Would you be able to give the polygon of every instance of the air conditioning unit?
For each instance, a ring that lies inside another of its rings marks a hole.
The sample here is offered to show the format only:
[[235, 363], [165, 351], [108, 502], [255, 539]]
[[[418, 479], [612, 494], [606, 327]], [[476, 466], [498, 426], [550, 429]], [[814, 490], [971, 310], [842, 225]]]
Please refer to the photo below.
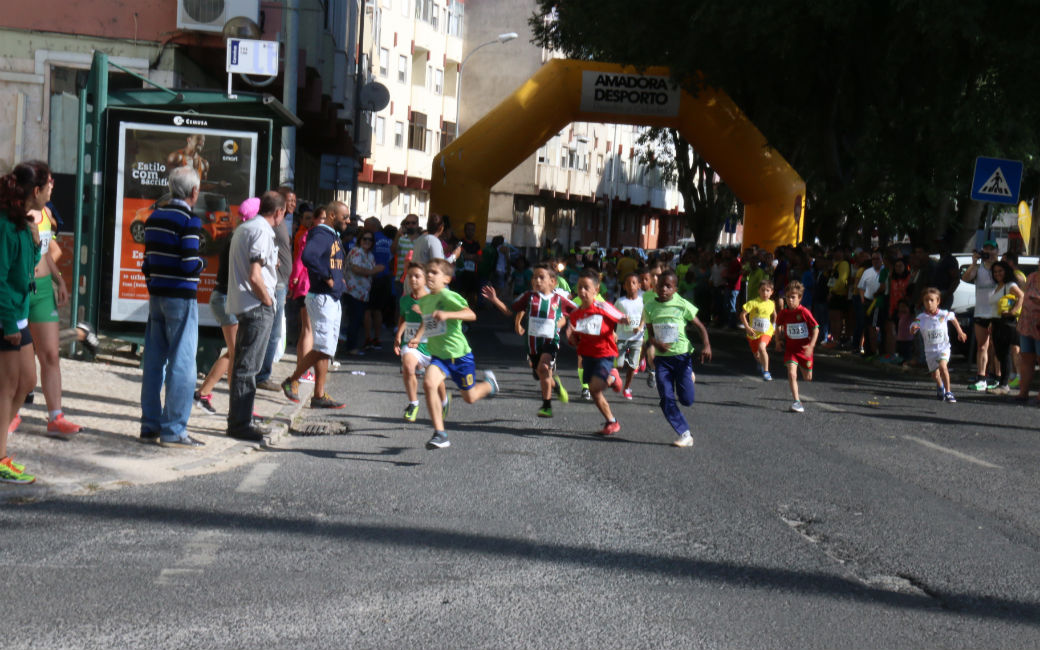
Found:
[[177, 0], [177, 28], [182, 30], [220, 33], [228, 20], [241, 16], [247, 17], [255, 22], [259, 22], [259, 0]]

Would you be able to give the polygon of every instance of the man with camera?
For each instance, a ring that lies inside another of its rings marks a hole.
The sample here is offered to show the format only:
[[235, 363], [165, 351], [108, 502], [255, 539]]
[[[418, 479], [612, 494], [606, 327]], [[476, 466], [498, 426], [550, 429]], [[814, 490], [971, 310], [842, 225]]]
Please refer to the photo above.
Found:
[[[998, 249], [995, 241], [987, 239], [981, 250], [974, 251], [972, 255], [972, 263], [963, 274], [962, 281], [974, 284], [975, 289], [974, 331], [977, 344], [977, 377], [975, 382], [969, 384], [968, 389], [974, 391], [985, 391], [988, 387], [986, 375], [991, 348], [991, 326], [994, 320], [999, 318], [990, 295], [996, 285], [992, 272], [993, 265], [998, 259]], [[993, 385], [998, 384], [994, 379]]]

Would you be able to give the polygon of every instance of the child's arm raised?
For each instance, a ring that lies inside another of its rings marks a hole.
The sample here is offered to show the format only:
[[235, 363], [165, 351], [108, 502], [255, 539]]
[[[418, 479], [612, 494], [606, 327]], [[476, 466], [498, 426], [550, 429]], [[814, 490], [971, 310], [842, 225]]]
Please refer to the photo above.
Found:
[[481, 290], [481, 295], [500, 311], [504, 315], [510, 315], [513, 313], [506, 304], [502, 302], [493, 286], [489, 285], [485, 285]]

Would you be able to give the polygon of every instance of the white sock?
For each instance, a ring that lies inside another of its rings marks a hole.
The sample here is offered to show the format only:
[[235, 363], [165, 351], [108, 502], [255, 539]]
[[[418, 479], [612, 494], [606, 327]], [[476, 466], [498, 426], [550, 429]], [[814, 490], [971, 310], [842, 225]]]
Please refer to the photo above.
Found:
[[49, 416], [51, 421], [55, 420], [59, 415], [62, 415], [63, 411], [60, 409], [56, 410], [50, 410], [49, 412]]
[[442, 402], [442, 406], [446, 406], [448, 403], [449, 402], [448, 398], [445, 398]]
[[419, 401], [418, 400], [414, 400], [409, 402], [409, 405], [413, 406], [417, 406], [419, 405]]

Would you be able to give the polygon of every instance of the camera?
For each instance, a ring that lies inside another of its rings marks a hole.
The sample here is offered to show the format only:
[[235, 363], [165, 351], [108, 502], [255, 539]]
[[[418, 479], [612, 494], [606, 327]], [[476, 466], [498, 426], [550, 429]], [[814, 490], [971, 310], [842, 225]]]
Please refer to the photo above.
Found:
[[980, 253], [980, 259], [985, 260], [983, 261], [990, 259], [991, 254], [989, 252], [983, 251], [981, 252]]

